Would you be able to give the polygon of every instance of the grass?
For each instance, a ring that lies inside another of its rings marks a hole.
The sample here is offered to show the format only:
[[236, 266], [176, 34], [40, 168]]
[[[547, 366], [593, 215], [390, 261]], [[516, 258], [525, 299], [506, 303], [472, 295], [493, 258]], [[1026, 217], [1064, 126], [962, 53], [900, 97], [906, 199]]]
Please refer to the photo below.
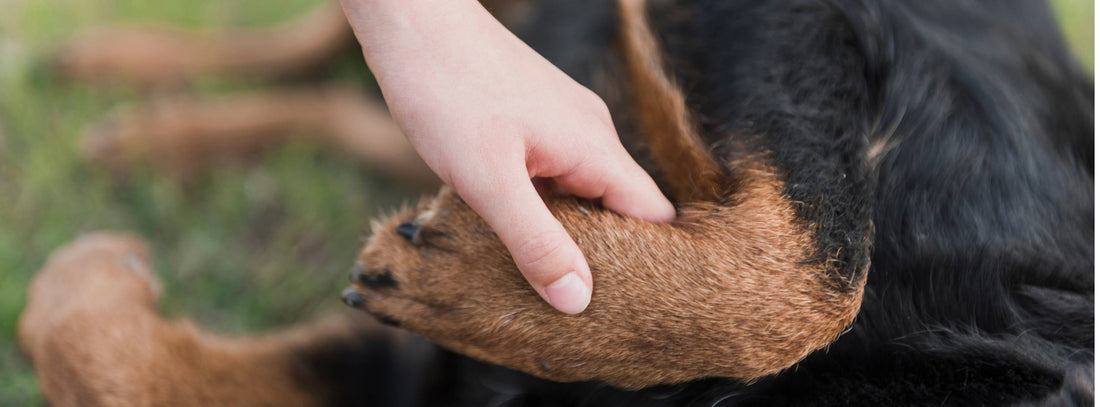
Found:
[[[84, 232], [100, 229], [132, 230], [152, 240], [157, 254], [156, 266], [166, 291], [162, 309], [169, 315], [190, 315], [215, 330], [230, 333], [270, 329], [343, 307], [337, 297], [359, 248], [369, 219], [409, 198], [410, 194], [347, 158], [308, 144], [291, 145], [266, 157], [258, 164], [215, 169], [211, 174], [185, 186], [150, 171], [139, 171], [123, 182], [78, 159], [77, 144], [81, 129], [118, 104], [137, 100], [136, 91], [124, 88], [98, 89], [83, 85], [54, 83], [38, 71], [37, 64], [44, 52], [80, 29], [112, 22], [155, 21], [206, 29], [264, 24], [284, 20], [312, 7], [314, 0], [167, 1], [109, 0], [0, 1], [0, 143], [0, 406], [42, 404], [33, 374], [14, 344], [16, 319], [24, 304], [26, 285], [51, 250]], [[212, 80], [202, 82], [200, 94], [261, 86], [253, 81]]]
[[1055, 13], [1062, 25], [1064, 35], [1071, 48], [1086, 69], [1092, 72], [1095, 66], [1094, 56], [1095, 52], [1094, 43], [1094, 19], [1095, 13], [1093, 0], [1053, 0], [1052, 4]]
[[[76, 148], [81, 129], [114, 106], [139, 99], [134, 90], [123, 88], [99, 89], [84, 85], [55, 83], [41, 74], [37, 64], [46, 51], [80, 29], [116, 22], [161, 22], [208, 30], [279, 22], [310, 8], [318, 0], [52, 0], [0, 0], [0, 327], [0, 405], [42, 405], [33, 373], [15, 346], [15, 321], [23, 306], [27, 283], [51, 250], [88, 231], [100, 229], [132, 230], [152, 240], [157, 254], [156, 266], [165, 288], [163, 308], [168, 315], [189, 315], [217, 331], [232, 333], [270, 329], [341, 307], [336, 297], [359, 247], [368, 219], [412, 196], [349, 159], [309, 144], [294, 144], [267, 156], [256, 165], [221, 168], [185, 187], [152, 171], [139, 171], [123, 182], [80, 160]], [[1093, 2], [1083, 0], [1057, 0], [1055, 4], [1072, 45], [1086, 66], [1093, 67]], [[255, 81], [213, 79], [203, 82], [197, 93], [214, 93], [264, 85]]]

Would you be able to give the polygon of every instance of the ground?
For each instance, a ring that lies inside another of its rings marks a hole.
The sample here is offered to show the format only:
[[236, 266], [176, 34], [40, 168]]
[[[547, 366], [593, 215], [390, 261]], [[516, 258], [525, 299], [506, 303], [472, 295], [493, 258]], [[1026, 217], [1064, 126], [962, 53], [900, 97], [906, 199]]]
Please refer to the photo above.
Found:
[[[342, 308], [338, 295], [365, 235], [368, 220], [416, 195], [346, 157], [311, 144], [297, 144], [275, 151], [253, 164], [223, 167], [184, 185], [149, 168], [140, 168], [125, 180], [80, 160], [77, 142], [82, 129], [115, 106], [142, 98], [136, 90], [122, 87], [102, 88], [56, 82], [40, 64], [52, 49], [78, 30], [115, 22], [168, 23], [208, 31], [278, 22], [309, 9], [318, 0], [0, 0], [0, 405], [42, 405], [34, 375], [15, 345], [15, 321], [23, 306], [27, 283], [51, 250], [83, 232], [100, 229], [131, 229], [150, 239], [158, 255], [155, 263], [166, 292], [163, 308], [166, 315], [189, 315], [215, 330], [233, 334], [274, 328]], [[1093, 1], [1055, 0], [1055, 7], [1066, 28], [1067, 36], [1085, 66], [1093, 67]], [[204, 78], [190, 92], [207, 95], [271, 86], [260, 81], [244, 79]], [[365, 64], [352, 57], [331, 74], [339, 78], [364, 77]]]

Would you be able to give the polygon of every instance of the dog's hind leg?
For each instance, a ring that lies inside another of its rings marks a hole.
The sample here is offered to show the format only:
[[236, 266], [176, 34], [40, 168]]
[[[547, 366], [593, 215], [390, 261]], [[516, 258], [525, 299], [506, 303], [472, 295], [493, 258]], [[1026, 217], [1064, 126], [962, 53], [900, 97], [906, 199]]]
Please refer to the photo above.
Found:
[[[300, 17], [274, 27], [236, 30], [206, 35], [181, 29], [147, 26], [117, 26], [103, 27], [79, 34], [55, 53], [49, 62], [51, 70], [64, 77], [96, 83], [126, 83], [146, 87], [165, 85], [178, 85], [208, 74], [278, 78], [307, 74], [342, 53], [355, 48], [354, 37], [338, 1], [327, 1]], [[484, 1], [489, 11], [506, 24], [522, 24], [526, 18], [529, 0]]]
[[83, 152], [87, 159], [120, 171], [137, 162], [151, 162], [184, 177], [210, 164], [210, 159], [242, 157], [267, 147], [280, 144], [291, 137], [307, 137], [369, 163], [388, 175], [425, 187], [436, 187], [439, 181], [421, 160], [382, 105], [355, 89], [328, 87], [329, 88], [273, 91], [201, 100], [180, 97], [152, 102], [119, 110], [92, 126], [83, 139]]
[[149, 249], [142, 240], [126, 234], [101, 232], [87, 235], [54, 252], [30, 286], [26, 307], [20, 318], [18, 331], [21, 347], [32, 359], [44, 397], [54, 406], [285, 406], [386, 405], [401, 391], [416, 394], [408, 388], [397, 388], [413, 378], [393, 376], [395, 372], [415, 373], [417, 348], [409, 345], [407, 334], [382, 327], [362, 317], [335, 317], [282, 333], [253, 338], [226, 339], [203, 333], [188, 321], [165, 321], [155, 313], [159, 287], [150, 269]]
[[202, 35], [177, 29], [142, 26], [127, 26], [106, 27], [80, 34], [56, 53], [51, 64], [58, 74], [75, 79], [93, 82], [119, 82], [147, 86], [182, 83], [205, 74], [229, 74], [271, 77], [281, 77], [303, 73], [317, 67], [354, 44], [354, 39], [338, 3], [326, 2], [304, 16], [276, 27], [228, 32], [214, 35]]

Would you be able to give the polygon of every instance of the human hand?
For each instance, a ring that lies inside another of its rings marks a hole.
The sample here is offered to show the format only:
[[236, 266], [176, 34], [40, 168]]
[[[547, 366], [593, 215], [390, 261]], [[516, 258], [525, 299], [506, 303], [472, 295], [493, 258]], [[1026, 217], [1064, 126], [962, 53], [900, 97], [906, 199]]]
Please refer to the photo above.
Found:
[[341, 0], [346, 13], [393, 116], [425, 162], [491, 226], [509, 250], [517, 266], [538, 294], [556, 309], [573, 315], [586, 309], [592, 293], [591, 272], [578, 247], [546, 207], [532, 183], [532, 178], [547, 178], [567, 192], [586, 198], [600, 198], [604, 206], [620, 214], [656, 222], [672, 221], [676, 211], [644, 170], [630, 157], [618, 139], [605, 103], [591, 91], [581, 86], [520, 41], [474, 0], [423, 1], [419, 0]]

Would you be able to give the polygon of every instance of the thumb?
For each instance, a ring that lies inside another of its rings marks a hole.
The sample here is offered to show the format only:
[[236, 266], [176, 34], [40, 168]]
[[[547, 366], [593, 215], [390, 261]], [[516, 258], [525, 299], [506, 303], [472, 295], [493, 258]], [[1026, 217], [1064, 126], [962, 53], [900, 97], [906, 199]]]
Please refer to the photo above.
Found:
[[496, 183], [481, 183], [465, 190], [455, 188], [459, 194], [490, 226], [509, 250], [518, 268], [538, 294], [553, 307], [567, 314], [581, 313], [590, 303], [592, 288], [591, 272], [580, 250], [558, 220], [551, 214], [529, 178], [522, 172], [501, 174]]

